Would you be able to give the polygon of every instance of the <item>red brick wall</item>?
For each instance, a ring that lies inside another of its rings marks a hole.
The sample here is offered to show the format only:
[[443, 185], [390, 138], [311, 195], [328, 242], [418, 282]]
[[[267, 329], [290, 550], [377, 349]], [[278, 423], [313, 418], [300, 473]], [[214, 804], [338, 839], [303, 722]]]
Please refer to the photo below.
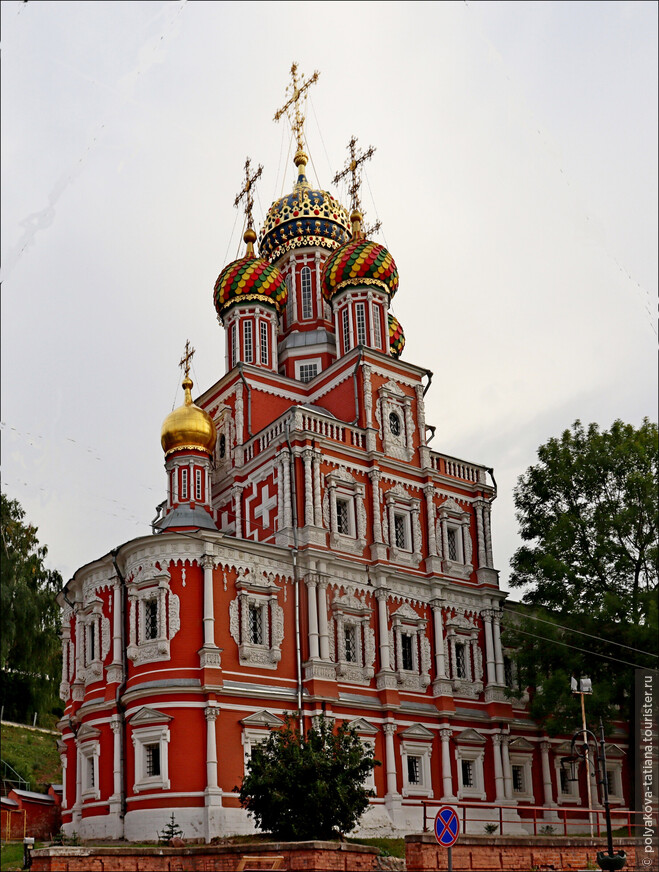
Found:
[[[530, 869], [577, 870], [596, 867], [596, 853], [606, 849], [605, 839], [587, 839], [542, 837], [538, 839], [509, 837], [468, 837], [461, 837], [453, 847], [452, 865], [454, 870], [490, 870], [494, 872], [526, 872]], [[448, 850], [439, 846], [433, 835], [406, 836], [406, 856], [407, 872], [431, 872], [448, 869]], [[614, 839], [614, 851], [623, 850], [627, 853], [627, 871], [636, 869], [636, 850], [641, 848], [640, 840]]]
[[[378, 869], [377, 861], [378, 849], [364, 846], [316, 842], [310, 842], [297, 845], [271, 843], [251, 845], [209, 846], [178, 849], [168, 848], [49, 848], [33, 852], [32, 872], [126, 872], [234, 872], [245, 857], [283, 857], [283, 870], [290, 872], [371, 872]], [[257, 864], [251, 864], [251, 868], [258, 868]]]

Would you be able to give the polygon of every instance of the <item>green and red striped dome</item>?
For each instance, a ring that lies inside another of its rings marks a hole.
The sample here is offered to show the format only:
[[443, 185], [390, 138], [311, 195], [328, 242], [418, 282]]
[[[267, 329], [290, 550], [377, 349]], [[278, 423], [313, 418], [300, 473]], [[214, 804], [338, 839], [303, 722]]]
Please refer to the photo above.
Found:
[[390, 313], [388, 313], [388, 324], [389, 340], [390, 354], [395, 358], [399, 358], [405, 346], [405, 336], [402, 327], [396, 318]]
[[346, 243], [330, 255], [324, 265], [321, 282], [322, 291], [325, 299], [329, 301], [344, 288], [377, 285], [391, 297], [397, 292], [399, 282], [398, 271], [393, 257], [383, 246], [359, 236]]
[[220, 274], [214, 286], [214, 302], [217, 313], [221, 318], [231, 305], [245, 301], [257, 301], [274, 306], [279, 315], [287, 303], [288, 290], [282, 273], [264, 259], [255, 257], [253, 253], [248, 253], [246, 256], [227, 265]]

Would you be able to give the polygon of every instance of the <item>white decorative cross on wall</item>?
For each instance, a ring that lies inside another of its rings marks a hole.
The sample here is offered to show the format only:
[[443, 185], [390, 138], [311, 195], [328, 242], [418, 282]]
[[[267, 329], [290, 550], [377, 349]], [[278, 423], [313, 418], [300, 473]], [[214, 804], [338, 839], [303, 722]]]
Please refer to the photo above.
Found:
[[254, 511], [254, 517], [262, 520], [263, 529], [267, 529], [270, 528], [270, 511], [277, 508], [277, 497], [276, 493], [270, 497], [268, 485], [266, 484], [261, 493], [261, 503]]

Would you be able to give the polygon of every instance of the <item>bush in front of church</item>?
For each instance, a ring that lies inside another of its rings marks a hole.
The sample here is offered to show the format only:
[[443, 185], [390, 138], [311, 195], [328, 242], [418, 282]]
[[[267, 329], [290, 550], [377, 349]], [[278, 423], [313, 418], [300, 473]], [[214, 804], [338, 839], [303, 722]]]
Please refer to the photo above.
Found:
[[267, 740], [254, 748], [240, 791], [240, 800], [260, 829], [284, 840], [293, 841], [336, 838], [352, 830], [367, 807], [373, 792], [364, 786], [364, 782], [378, 761], [374, 761], [372, 750], [364, 747], [354, 729], [343, 723], [335, 731], [333, 722], [324, 715], [314, 719], [313, 724], [303, 737], [292, 716], [287, 714], [283, 728], [272, 731]]

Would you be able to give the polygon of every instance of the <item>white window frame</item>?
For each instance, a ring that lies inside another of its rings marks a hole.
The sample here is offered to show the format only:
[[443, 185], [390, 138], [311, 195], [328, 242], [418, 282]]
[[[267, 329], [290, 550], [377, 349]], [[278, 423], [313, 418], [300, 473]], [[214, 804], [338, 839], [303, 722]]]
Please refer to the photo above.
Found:
[[342, 322], [341, 325], [341, 329], [343, 348], [343, 353], [346, 354], [351, 348], [351, 337], [350, 310], [348, 305], [342, 310], [341, 317]]
[[253, 324], [251, 320], [245, 320], [243, 323], [243, 360], [247, 363], [252, 364], [254, 361], [254, 347]]
[[295, 361], [295, 376], [297, 381], [302, 381], [301, 375], [302, 375], [301, 370], [302, 366], [312, 365], [316, 365], [316, 376], [321, 372], [321, 366], [322, 362], [320, 357], [315, 358], [308, 358]]
[[[337, 535], [344, 536], [352, 538], [356, 538], [356, 532], [354, 502], [354, 495], [342, 491], [334, 495], [337, 522], [336, 529]], [[346, 510], [345, 514], [345, 518], [347, 522], [347, 529], [341, 530], [339, 526], [339, 518], [340, 516], [339, 505], [345, 506]]]
[[447, 542], [449, 542], [453, 539], [456, 554], [455, 558], [451, 558], [447, 553], [447, 559], [455, 563], [464, 564], [464, 555], [462, 537], [462, 529], [461, 525], [449, 522], [447, 522]]
[[307, 266], [303, 266], [300, 271], [301, 306], [302, 320], [313, 320], [313, 298], [312, 275], [311, 269]]
[[366, 314], [366, 304], [363, 302], [357, 302], [355, 305], [356, 345], [367, 346]]
[[[79, 747], [79, 764], [81, 768], [81, 797], [83, 801], [88, 800], [100, 800], [99, 771], [100, 743], [98, 740], [88, 740], [82, 742]], [[91, 783], [90, 774], [92, 772], [93, 783]]]
[[[432, 740], [423, 741], [408, 739], [401, 735], [401, 743], [402, 793], [403, 797], [414, 796], [424, 796], [433, 797], [431, 770]], [[408, 757], [414, 757], [419, 759], [419, 767], [418, 772], [420, 780], [417, 784], [409, 782]]]
[[262, 710], [251, 715], [241, 721], [243, 727], [241, 739], [243, 746], [243, 754], [244, 774], [247, 775], [247, 765], [251, 758], [255, 746], [263, 743], [268, 737], [273, 729], [278, 729], [284, 725], [284, 721], [276, 715], [266, 710]]
[[[405, 602], [391, 617], [390, 644], [398, 683], [410, 690], [424, 690], [430, 682], [429, 672], [431, 665], [430, 644], [426, 634], [427, 620], [420, 616]], [[412, 637], [412, 669], [403, 669], [402, 636], [407, 635]]]
[[[337, 678], [347, 683], [368, 684], [374, 675], [375, 647], [375, 635], [371, 625], [372, 609], [356, 597], [349, 589], [341, 596], [335, 596], [331, 603], [330, 644], [332, 658], [336, 660], [336, 672]], [[346, 656], [345, 633], [346, 624], [355, 628], [355, 660], [348, 660]], [[336, 644], [334, 634], [336, 629]]]
[[[302, 362], [298, 364], [298, 380], [303, 383], [307, 383], [314, 379], [318, 374], [318, 364], [314, 362]], [[305, 371], [309, 369], [309, 372]]]
[[403, 509], [399, 507], [393, 508], [394, 522], [394, 535], [397, 535], [396, 522], [398, 521], [402, 522], [403, 544], [399, 545], [396, 537], [394, 546], [397, 550], [411, 553], [413, 549], [412, 546], [411, 523], [410, 512], [409, 508]]
[[[486, 800], [486, 795], [484, 786], [483, 765], [485, 751], [484, 746], [480, 747], [476, 747], [458, 746], [456, 757], [457, 761], [458, 789], [457, 796], [459, 800], [465, 799], [466, 800], [474, 798], [482, 800]], [[470, 787], [463, 784], [462, 765], [462, 760], [471, 761], [474, 778], [474, 785]]]
[[260, 348], [260, 363], [264, 366], [269, 366], [269, 341], [270, 325], [266, 319], [259, 319], [259, 326]]
[[203, 470], [199, 468], [195, 468], [195, 502], [203, 502]]
[[[168, 774], [168, 750], [170, 739], [170, 730], [168, 725], [154, 725], [148, 727], [133, 729], [132, 734], [132, 740], [134, 748], [134, 761], [135, 775], [133, 787], [133, 792], [137, 793], [149, 790], [169, 790], [170, 782]], [[147, 776], [147, 747], [159, 743], [160, 751], [160, 774], [152, 776]]]
[[[251, 666], [256, 665], [260, 668], [276, 670], [281, 657], [281, 646], [284, 635], [283, 608], [278, 604], [277, 594], [280, 590], [274, 582], [258, 579], [250, 580], [248, 575], [245, 580], [238, 580], [236, 586], [238, 591], [236, 597], [231, 601], [229, 609], [231, 635], [238, 646], [240, 666]], [[261, 608], [262, 619], [263, 643], [252, 643], [250, 631], [250, 607]]]
[[533, 789], [532, 766], [532, 752], [525, 753], [519, 752], [515, 753], [511, 752], [509, 756], [512, 774], [513, 767], [521, 767], [522, 774], [523, 788], [521, 791], [516, 791], [513, 783], [513, 791], [512, 795], [515, 800], [533, 803], [535, 800]]
[[237, 324], [235, 321], [231, 324], [230, 331], [230, 368], [232, 369], [236, 366], [238, 359], [238, 335]]
[[180, 474], [180, 497], [181, 501], [185, 501], [189, 499], [189, 471], [187, 467], [183, 466], [179, 468]]
[[379, 305], [374, 302], [372, 307], [373, 317], [374, 344], [376, 349], [383, 350], [382, 323], [381, 310]]

